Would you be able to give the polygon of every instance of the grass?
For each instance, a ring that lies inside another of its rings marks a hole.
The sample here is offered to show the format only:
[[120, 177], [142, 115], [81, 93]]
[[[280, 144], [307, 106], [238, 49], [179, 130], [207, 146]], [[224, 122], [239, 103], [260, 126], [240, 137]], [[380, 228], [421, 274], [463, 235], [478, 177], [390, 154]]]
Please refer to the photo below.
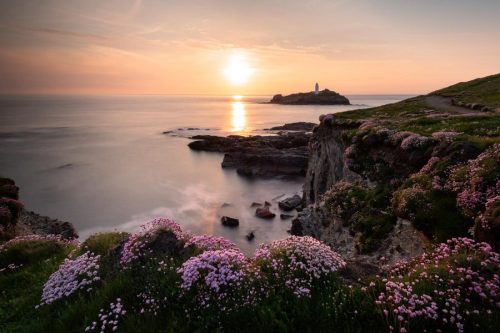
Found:
[[500, 108], [500, 74], [493, 75], [465, 82], [458, 83], [449, 87], [431, 93], [446, 97], [452, 97], [465, 103], [477, 103], [495, 108]]
[[[335, 116], [340, 119], [365, 120], [376, 120], [381, 126], [400, 131], [409, 131], [428, 136], [437, 131], [453, 131], [461, 133], [461, 139], [469, 141], [485, 147], [493, 143], [500, 142], [500, 113], [483, 113], [476, 111], [478, 116], [466, 116], [454, 115], [450, 117], [428, 117], [430, 115], [445, 111], [429, 106], [426, 101], [424, 96], [418, 96], [395, 103], [371, 108], [354, 110], [336, 114]], [[500, 74], [490, 76], [454, 85], [431, 93], [437, 95], [456, 98], [467, 103], [477, 103], [496, 108], [500, 108]], [[429, 114], [429, 109], [434, 111]]]

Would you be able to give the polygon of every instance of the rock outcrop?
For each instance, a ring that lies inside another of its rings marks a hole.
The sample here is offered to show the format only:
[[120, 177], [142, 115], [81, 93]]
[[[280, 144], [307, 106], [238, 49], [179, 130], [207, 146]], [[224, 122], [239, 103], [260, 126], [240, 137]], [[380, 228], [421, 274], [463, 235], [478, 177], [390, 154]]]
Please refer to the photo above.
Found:
[[78, 238], [76, 231], [71, 223], [54, 219], [34, 213], [25, 209], [23, 204], [18, 200], [19, 196], [19, 190], [14, 181], [8, 178], [0, 178], [0, 239], [7, 239], [19, 236], [32, 234], [43, 235], [55, 234], [60, 236], [65, 239], [71, 239]]
[[315, 95], [315, 92], [301, 93], [297, 93], [289, 95], [284, 96], [280, 94], [276, 95], [271, 99], [270, 103], [276, 104], [299, 105], [350, 105], [349, 100], [345, 97], [336, 92], [326, 89]]
[[207, 135], [195, 136], [191, 138], [195, 140], [187, 145], [193, 150], [216, 152], [226, 153], [221, 164], [223, 168], [235, 168], [239, 174], [247, 176], [269, 177], [278, 176], [304, 176], [306, 172], [309, 154], [308, 142], [311, 135], [303, 132], [291, 132], [273, 136], [233, 136], [223, 137]]

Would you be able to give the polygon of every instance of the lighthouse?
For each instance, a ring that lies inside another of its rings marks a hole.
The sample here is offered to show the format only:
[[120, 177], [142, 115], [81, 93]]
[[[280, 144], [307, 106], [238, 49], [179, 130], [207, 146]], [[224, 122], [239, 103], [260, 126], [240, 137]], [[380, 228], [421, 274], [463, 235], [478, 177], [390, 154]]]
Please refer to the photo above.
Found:
[[316, 81], [315, 88], [315, 95], [318, 95], [319, 93], [319, 85]]

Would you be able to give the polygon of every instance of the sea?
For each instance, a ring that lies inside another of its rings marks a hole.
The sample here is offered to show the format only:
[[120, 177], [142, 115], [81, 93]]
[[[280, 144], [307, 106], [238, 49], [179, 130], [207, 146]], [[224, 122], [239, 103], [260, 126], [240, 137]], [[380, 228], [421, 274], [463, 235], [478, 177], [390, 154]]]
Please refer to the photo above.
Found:
[[[49, 217], [71, 222], [83, 240], [93, 233], [118, 230], [132, 232], [138, 230], [140, 225], [156, 217], [168, 217], [177, 221], [184, 229], [196, 234], [220, 235], [234, 242], [246, 253], [251, 253], [259, 244], [286, 237], [291, 226], [291, 220], [280, 220], [277, 201], [295, 194], [301, 195], [304, 178], [249, 179], [238, 175], [235, 170], [221, 168], [223, 154], [191, 151], [187, 146], [191, 136], [200, 134], [221, 135], [248, 135], [265, 134], [267, 128], [297, 121], [318, 122], [319, 115], [393, 103], [412, 96], [402, 95], [349, 95], [352, 106], [291, 106], [267, 104], [271, 96], [174, 96], [152, 95], [130, 96], [52, 96], [0, 95], [0, 176], [13, 178], [20, 188], [20, 199], [28, 209]], [[278, 216], [272, 220], [263, 220], [255, 217], [251, 203], [269, 201]], [[220, 219], [223, 214], [240, 219], [239, 227], [230, 229], [221, 225]], [[249, 242], [245, 236], [253, 230], [256, 238]]]

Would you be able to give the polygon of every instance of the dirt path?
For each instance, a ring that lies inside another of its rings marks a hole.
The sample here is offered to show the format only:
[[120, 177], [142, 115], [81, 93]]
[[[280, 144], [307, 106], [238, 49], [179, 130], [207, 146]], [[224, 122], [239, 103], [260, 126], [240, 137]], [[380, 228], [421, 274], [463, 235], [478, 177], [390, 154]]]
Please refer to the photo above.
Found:
[[484, 113], [473, 110], [465, 107], [456, 106], [451, 104], [451, 98], [444, 97], [440, 96], [431, 95], [425, 97], [425, 101], [428, 106], [436, 109], [439, 111], [443, 111], [456, 114], [477, 114], [479, 115]]

